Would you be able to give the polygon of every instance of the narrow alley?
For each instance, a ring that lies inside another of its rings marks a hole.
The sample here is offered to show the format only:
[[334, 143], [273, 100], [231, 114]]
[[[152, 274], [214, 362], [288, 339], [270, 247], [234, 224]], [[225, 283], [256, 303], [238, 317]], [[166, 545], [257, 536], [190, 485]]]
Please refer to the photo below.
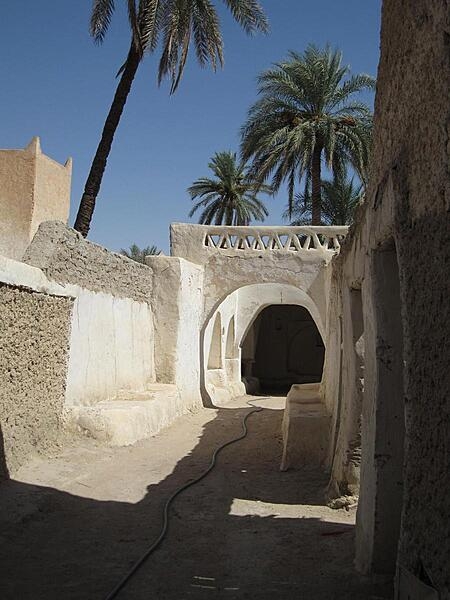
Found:
[[[117, 598], [171, 600], [217, 598], [268, 600], [273, 598], [315, 600], [387, 600], [393, 596], [389, 586], [371, 583], [353, 570], [355, 509], [332, 510], [325, 505], [326, 474], [309, 469], [280, 472], [283, 397], [252, 398], [263, 410], [250, 416], [248, 436], [220, 453], [215, 470], [202, 481], [182, 494], [174, 503], [167, 537]], [[208, 465], [212, 453], [221, 443], [240, 434], [242, 418], [250, 409], [244, 396], [221, 409], [205, 409], [183, 416], [158, 436], [129, 447], [105, 448], [90, 438], [77, 438], [53, 458], [36, 458], [20, 470], [16, 479], [5, 482], [1, 502], [0, 558], [3, 574], [0, 583], [0, 597], [4, 600], [45, 598], [49, 600], [104, 599], [160, 532], [164, 502], [182, 484], [197, 476]]]

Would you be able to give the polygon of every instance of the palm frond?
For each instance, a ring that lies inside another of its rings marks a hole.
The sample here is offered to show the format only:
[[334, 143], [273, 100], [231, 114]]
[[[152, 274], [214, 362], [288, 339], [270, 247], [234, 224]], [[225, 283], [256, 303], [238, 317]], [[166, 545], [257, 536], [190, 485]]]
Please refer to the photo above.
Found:
[[[361, 202], [363, 194], [363, 185], [355, 183], [354, 178], [348, 179], [346, 169], [334, 176], [333, 180], [325, 180], [321, 182], [322, 193], [321, 202], [322, 222], [327, 225], [347, 225], [351, 224], [356, 206]], [[291, 225], [304, 225], [311, 224], [312, 203], [310, 191], [306, 190], [304, 193], [296, 195], [293, 210], [290, 210], [289, 203], [283, 215], [283, 220], [289, 220]]]
[[137, 262], [145, 264], [145, 257], [151, 255], [158, 255], [162, 252], [154, 245], [148, 246], [142, 249], [138, 245], [134, 243], [127, 249], [129, 250], [121, 248], [120, 252], [121, 254]]
[[[342, 53], [327, 46], [323, 49], [310, 44], [303, 53], [290, 51], [287, 58], [262, 73], [258, 79], [259, 98], [249, 109], [246, 121], [241, 130], [241, 153], [243, 160], [249, 161], [249, 171], [254, 179], [261, 182], [269, 182], [276, 192], [285, 181], [288, 187], [289, 206], [292, 211], [296, 184], [303, 185], [306, 190], [311, 182], [312, 159], [317, 144], [327, 167], [337, 174], [345, 164], [352, 165], [361, 179], [366, 182], [371, 145], [372, 115], [367, 105], [354, 96], [364, 89], [373, 89], [374, 79], [367, 75], [350, 75], [349, 69], [342, 61]], [[315, 191], [315, 198], [320, 197], [320, 192]]]
[[267, 208], [257, 196], [262, 193], [272, 194], [272, 188], [258, 181], [254, 180], [246, 167], [245, 162], [237, 160], [236, 153], [230, 151], [216, 152], [209, 162], [209, 167], [216, 178], [203, 177], [196, 180], [187, 190], [192, 200], [196, 200], [189, 213], [189, 218], [202, 209], [199, 219], [200, 223], [206, 224], [247, 225], [253, 220], [263, 221], [268, 214]]
[[269, 24], [262, 8], [257, 0], [223, 0], [230, 10], [234, 18], [242, 27], [246, 33], [251, 35], [258, 31], [266, 33], [269, 31]]
[[96, 43], [102, 43], [110, 25], [112, 16], [115, 9], [115, 5], [114, 0], [94, 0], [91, 13], [90, 28], [90, 33]]
[[157, 45], [162, 24], [162, 20], [164, 4], [163, 0], [139, 0], [138, 15], [139, 30], [141, 45], [144, 52], [150, 52], [154, 51]]

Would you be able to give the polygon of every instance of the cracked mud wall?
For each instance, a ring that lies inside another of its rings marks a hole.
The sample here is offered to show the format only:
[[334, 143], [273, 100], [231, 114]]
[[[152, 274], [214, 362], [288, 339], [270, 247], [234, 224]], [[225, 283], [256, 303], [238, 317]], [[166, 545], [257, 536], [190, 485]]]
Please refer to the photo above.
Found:
[[0, 283], [0, 422], [4, 448], [3, 477], [14, 472], [33, 452], [49, 450], [57, 444], [58, 435], [64, 400], [71, 316], [73, 299], [54, 296]]

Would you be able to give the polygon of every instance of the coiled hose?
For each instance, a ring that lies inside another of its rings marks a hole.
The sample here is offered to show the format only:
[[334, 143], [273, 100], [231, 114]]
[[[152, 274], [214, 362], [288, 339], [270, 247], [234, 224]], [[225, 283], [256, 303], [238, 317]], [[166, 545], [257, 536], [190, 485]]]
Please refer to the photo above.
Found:
[[214, 468], [218, 454], [225, 448], [245, 438], [248, 432], [247, 425], [248, 418], [254, 413], [262, 411], [263, 407], [255, 407], [247, 400], [248, 405], [253, 407], [253, 410], [249, 411], [244, 417], [242, 421], [242, 432], [240, 436], [226, 442], [217, 448], [214, 452], [208, 467], [196, 478], [178, 488], [169, 498], [164, 505], [163, 514], [163, 524], [160, 534], [144, 553], [134, 564], [112, 591], [105, 597], [105, 600], [113, 600], [127, 584], [147, 559], [161, 544], [167, 533], [169, 522], [169, 510], [171, 505], [177, 496], [179, 496], [182, 492], [196, 484], [206, 477]]

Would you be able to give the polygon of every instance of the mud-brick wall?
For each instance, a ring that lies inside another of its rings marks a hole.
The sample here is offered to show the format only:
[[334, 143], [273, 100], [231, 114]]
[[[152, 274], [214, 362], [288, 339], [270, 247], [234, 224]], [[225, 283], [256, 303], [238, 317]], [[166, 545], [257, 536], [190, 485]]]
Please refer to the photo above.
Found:
[[373, 207], [377, 211], [387, 181], [393, 181], [395, 231], [401, 290], [405, 369], [404, 373], [406, 434], [402, 521], [399, 548], [399, 565], [439, 590], [441, 598], [450, 598], [450, 512], [449, 489], [450, 459], [450, 387], [449, 352], [450, 242], [450, 0], [384, 0], [383, 7], [381, 57], [377, 90], [372, 186], [377, 189], [373, 196]]
[[73, 302], [71, 298], [54, 296], [0, 283], [0, 479], [15, 471], [32, 452], [50, 449], [57, 441], [60, 416], [63, 408], [71, 317]]

